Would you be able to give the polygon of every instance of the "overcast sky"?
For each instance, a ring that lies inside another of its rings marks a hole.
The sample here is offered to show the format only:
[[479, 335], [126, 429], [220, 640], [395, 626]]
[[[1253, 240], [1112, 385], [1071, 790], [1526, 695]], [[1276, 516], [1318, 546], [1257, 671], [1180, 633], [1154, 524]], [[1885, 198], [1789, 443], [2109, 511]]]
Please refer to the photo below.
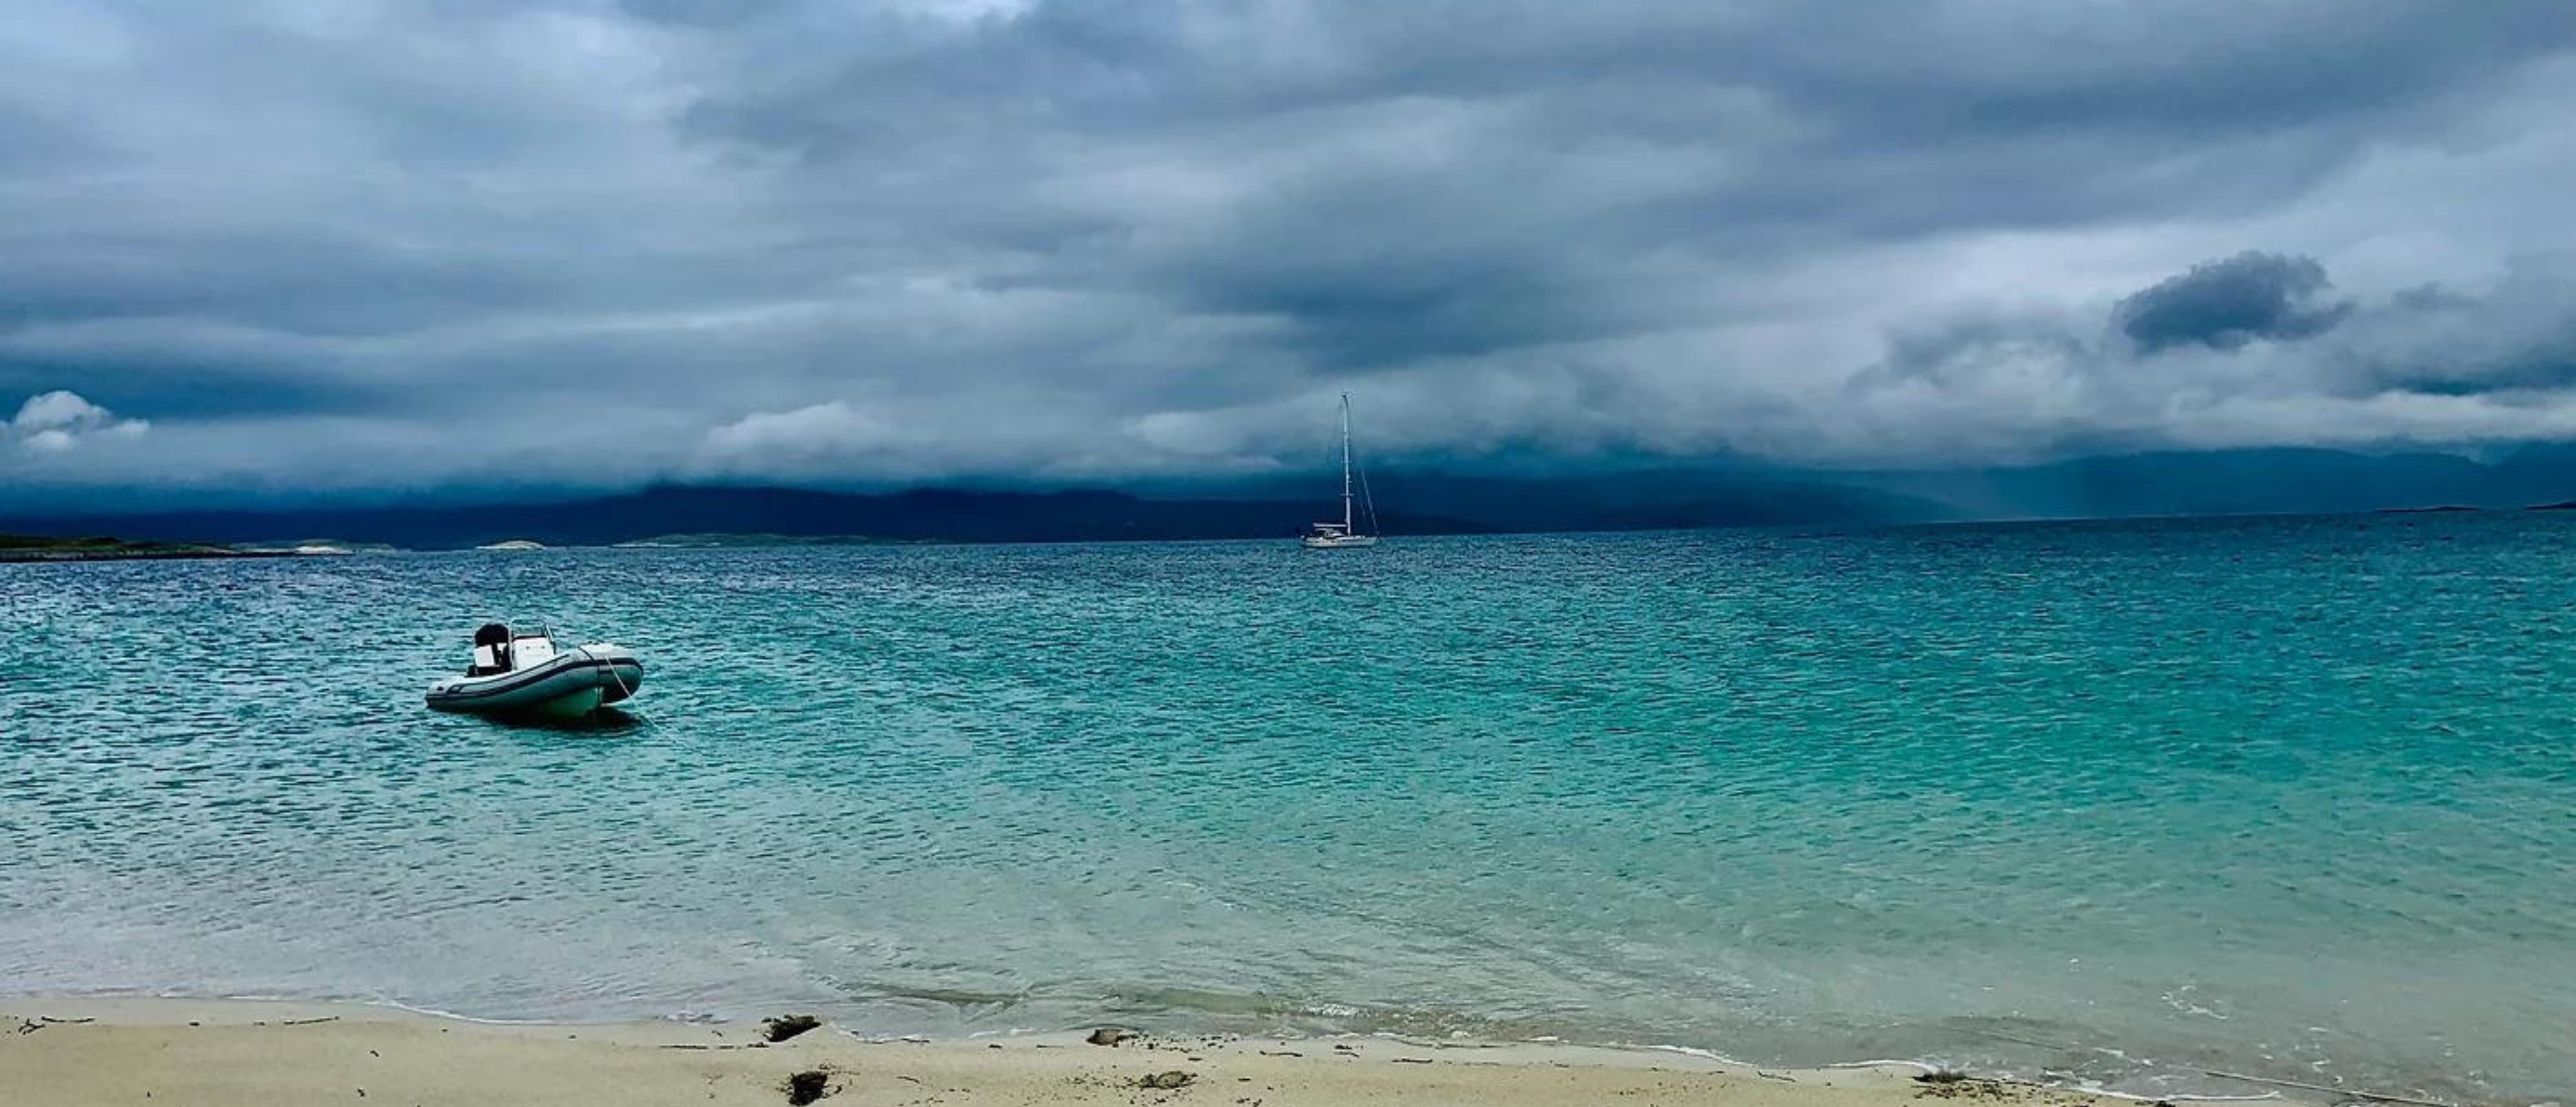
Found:
[[224, 493], [628, 484], [665, 478], [869, 482], [1248, 474], [1328, 463], [1335, 393], [1352, 392], [1373, 453], [1463, 464], [1482, 458], [1749, 458], [1804, 466], [1977, 465], [2093, 453], [2270, 445], [2455, 448], [2576, 437], [2576, 5], [2562, 0], [1584, 0], [1333, 1], [695, 0], [14, 0], [0, 26], [0, 482], [22, 497], [80, 488]]

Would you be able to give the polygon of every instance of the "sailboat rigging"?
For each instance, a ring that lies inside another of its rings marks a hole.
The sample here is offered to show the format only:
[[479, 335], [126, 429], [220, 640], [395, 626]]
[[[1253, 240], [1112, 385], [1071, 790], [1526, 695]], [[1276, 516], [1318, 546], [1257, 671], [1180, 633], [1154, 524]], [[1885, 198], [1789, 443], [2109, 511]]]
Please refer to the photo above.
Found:
[[[1342, 518], [1340, 522], [1319, 522], [1312, 524], [1312, 532], [1301, 537], [1301, 545], [1310, 549], [1373, 548], [1380, 540], [1378, 533], [1363, 533], [1358, 529], [1353, 481], [1354, 467], [1351, 441], [1349, 396], [1345, 392], [1341, 397], [1342, 472]], [[1373, 500], [1367, 504], [1371, 532], [1377, 531]], [[1364, 477], [1360, 488], [1365, 491]]]

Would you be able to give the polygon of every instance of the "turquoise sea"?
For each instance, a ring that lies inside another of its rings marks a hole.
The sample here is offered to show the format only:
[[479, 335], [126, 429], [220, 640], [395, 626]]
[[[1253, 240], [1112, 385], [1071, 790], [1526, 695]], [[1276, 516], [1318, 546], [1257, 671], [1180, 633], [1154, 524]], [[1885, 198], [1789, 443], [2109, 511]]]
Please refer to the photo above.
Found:
[[[1900, 1057], [2093, 1080], [2138, 1093], [2259, 1092], [2204, 1068], [2490, 1103], [2576, 1097], [2576, 515], [2521, 513], [1406, 540], [1370, 552], [1308, 553], [1289, 543], [407, 554], [322, 560], [0, 565], [0, 991], [359, 998], [492, 1018], [746, 1017], [807, 1008], [871, 1032], [955, 1035], [1094, 1023], [1672, 1045], [1776, 1064]], [[460, 667], [474, 625], [503, 616], [639, 649], [653, 673], [632, 714], [588, 730], [523, 729], [423, 710], [426, 682]]]

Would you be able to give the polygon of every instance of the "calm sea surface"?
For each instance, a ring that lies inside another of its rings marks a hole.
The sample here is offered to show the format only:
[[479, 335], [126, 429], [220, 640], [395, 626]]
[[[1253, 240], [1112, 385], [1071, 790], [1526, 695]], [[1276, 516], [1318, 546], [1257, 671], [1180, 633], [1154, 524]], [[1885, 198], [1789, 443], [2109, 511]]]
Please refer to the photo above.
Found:
[[[0, 566], [0, 991], [359, 997], [489, 1017], [574, 1019], [815, 1010], [884, 1033], [967, 1034], [1090, 1023], [1674, 1044], [1777, 1064], [1894, 1057], [2083, 1076], [2139, 1092], [2259, 1090], [2196, 1075], [2203, 1067], [2493, 1102], [2576, 1095], [2576, 515], [2518, 514], [1393, 541], [1375, 552], [1305, 553], [1291, 543], [401, 555], [316, 560]], [[425, 683], [460, 667], [472, 627], [503, 616], [634, 647], [652, 671], [629, 719], [585, 732], [517, 728], [424, 710]]]

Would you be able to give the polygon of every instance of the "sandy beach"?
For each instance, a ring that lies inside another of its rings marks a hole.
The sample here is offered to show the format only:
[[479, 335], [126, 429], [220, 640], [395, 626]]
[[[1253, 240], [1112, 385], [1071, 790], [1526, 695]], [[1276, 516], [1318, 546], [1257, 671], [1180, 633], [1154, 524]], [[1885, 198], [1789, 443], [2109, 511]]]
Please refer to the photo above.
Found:
[[1386, 1039], [1130, 1038], [1104, 1047], [1080, 1032], [941, 1042], [864, 1040], [827, 1024], [778, 1043], [764, 1042], [761, 1024], [493, 1025], [368, 1006], [244, 1001], [24, 1000], [0, 1003], [0, 1102], [55, 1107], [147, 1103], [216, 1107], [375, 1104], [427, 1107], [508, 1104], [743, 1105], [788, 1103], [797, 1073], [821, 1073], [822, 1101], [835, 1105], [1211, 1104], [1244, 1107], [1353, 1104], [1466, 1105], [1726, 1104], [1730, 1107], [1891, 1107], [1925, 1099], [2067, 1105], [2117, 1102], [2082, 1093], [1978, 1080], [1927, 1084], [1908, 1066], [1760, 1071], [1682, 1054], [1533, 1045], [1430, 1045]]

